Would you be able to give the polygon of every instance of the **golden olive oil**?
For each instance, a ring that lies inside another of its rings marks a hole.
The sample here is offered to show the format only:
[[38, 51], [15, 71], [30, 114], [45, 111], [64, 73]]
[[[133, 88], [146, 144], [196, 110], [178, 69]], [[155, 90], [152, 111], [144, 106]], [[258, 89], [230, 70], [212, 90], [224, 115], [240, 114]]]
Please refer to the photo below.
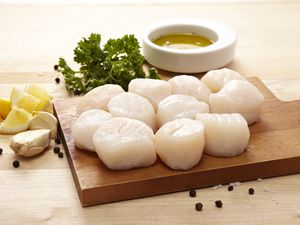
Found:
[[208, 46], [214, 43], [213, 42], [213, 41], [203, 36], [197, 34], [187, 33], [178, 33], [174, 34], [170, 34], [162, 36], [152, 41], [154, 44], [165, 47], [179, 49], [189, 49], [200, 48]]

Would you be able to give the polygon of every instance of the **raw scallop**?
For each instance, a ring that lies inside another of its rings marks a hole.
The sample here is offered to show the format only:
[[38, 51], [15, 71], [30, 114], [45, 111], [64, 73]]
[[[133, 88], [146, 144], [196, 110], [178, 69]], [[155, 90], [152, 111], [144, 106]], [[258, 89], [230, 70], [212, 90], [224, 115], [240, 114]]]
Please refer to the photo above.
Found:
[[220, 91], [223, 86], [228, 82], [232, 80], [245, 80], [245, 78], [235, 71], [226, 68], [222, 68], [224, 69], [212, 70], [208, 72], [203, 76], [201, 80], [212, 92], [216, 92]]
[[95, 151], [92, 139], [93, 135], [96, 130], [104, 121], [109, 119], [113, 117], [112, 116], [111, 114], [105, 111], [101, 110], [95, 110], [89, 110], [82, 113], [74, 122], [71, 127], [73, 139], [75, 144], [78, 148], [90, 151]]
[[157, 106], [160, 101], [171, 94], [171, 88], [168, 82], [167, 82], [163, 80], [151, 79], [137, 78], [139, 79], [134, 79], [129, 83], [128, 90], [130, 92], [132, 92], [144, 97], [149, 100], [153, 107], [155, 111], [157, 110]]
[[121, 86], [114, 84], [107, 84], [95, 88], [90, 91], [84, 95], [77, 106], [77, 114], [79, 115], [83, 112], [92, 109], [99, 109], [107, 111], [107, 104], [111, 97], [124, 92], [124, 91]]
[[171, 86], [172, 94], [176, 94], [189, 95], [195, 97], [197, 100], [206, 102], [207, 104], [209, 101], [209, 95], [212, 93], [210, 89], [201, 81], [195, 77], [193, 76], [184, 75], [180, 75], [172, 78], [168, 80], [168, 81]]
[[140, 167], [147, 167], [152, 165], [156, 160], [156, 153], [153, 141], [154, 135], [152, 130], [144, 123], [140, 121], [123, 117], [115, 117], [102, 123], [94, 134], [93, 141], [97, 153], [104, 164], [109, 168], [115, 170], [122, 170]]
[[110, 113], [114, 116], [121, 117], [127, 117], [145, 122], [149, 127], [153, 129], [154, 133], [157, 129], [157, 125], [155, 112], [152, 105], [151, 104], [147, 99], [134, 93], [125, 92], [118, 95], [112, 98], [111, 99], [108, 103], [108, 109]]
[[209, 101], [211, 113], [238, 113], [242, 115], [247, 121], [249, 125], [257, 121], [260, 113], [261, 107], [263, 103], [264, 99], [263, 95], [260, 92], [254, 85], [247, 81], [237, 80], [232, 80], [225, 84], [223, 88], [217, 93], [210, 95]]
[[185, 118], [172, 121], [165, 124], [157, 131], [154, 138], [154, 142], [157, 153], [163, 162], [169, 167], [175, 170], [187, 170], [193, 167], [198, 163], [202, 156], [204, 144], [205, 144], [204, 131], [205, 131], [204, 126], [202, 122], [190, 119]]
[[158, 122], [160, 126], [161, 126], [167, 122], [171, 121], [176, 119], [185, 118], [195, 119], [196, 114], [201, 112], [205, 113], [209, 112], [209, 107], [207, 103], [198, 101], [198, 100], [191, 96], [175, 94], [176, 95], [171, 95], [167, 97], [160, 102], [158, 106], [157, 115]]
[[230, 114], [219, 114], [201, 113], [196, 115], [196, 119], [204, 123], [205, 129], [205, 145], [204, 152], [213, 156], [224, 157], [232, 157], [241, 154], [246, 148], [248, 144], [250, 135], [248, 126], [246, 121], [241, 115], [236, 113]]

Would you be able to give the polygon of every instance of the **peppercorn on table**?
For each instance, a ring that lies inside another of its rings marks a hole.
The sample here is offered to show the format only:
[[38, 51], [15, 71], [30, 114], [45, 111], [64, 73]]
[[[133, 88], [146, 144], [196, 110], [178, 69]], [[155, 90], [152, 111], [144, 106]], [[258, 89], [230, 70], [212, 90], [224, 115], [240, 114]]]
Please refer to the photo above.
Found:
[[[104, 41], [110, 39], [133, 33], [140, 39], [142, 31], [152, 23], [167, 19], [187, 17], [212, 19], [227, 24], [237, 32], [238, 40], [234, 61], [227, 66], [246, 76], [258, 76], [279, 99], [286, 101], [300, 99], [300, 52], [300, 24], [295, 22], [300, 20], [300, 2], [275, 0], [259, 1], [217, 1], [211, 2], [199, 0], [188, 3], [184, 2], [163, 3], [153, 2], [120, 3], [78, 4], [36, 5], [4, 4], [0, 5], [0, 97], [8, 97], [12, 87], [22, 88], [28, 84], [34, 83], [44, 88], [56, 99], [70, 98], [64, 86], [62, 77], [54, 71], [53, 67], [60, 56], [64, 56], [68, 61], [72, 60], [73, 48], [81, 37], [87, 36], [91, 33], [101, 33]], [[62, 145], [59, 145], [63, 155], [55, 154], [52, 147], [44, 153], [32, 158], [16, 157], [8, 145], [11, 136], [0, 135], [0, 196], [0, 224], [172, 224], [300, 224], [300, 174], [258, 180], [215, 187], [175, 193], [82, 208], [78, 196], [67, 160]], [[56, 77], [60, 77], [60, 84], [55, 81]]]

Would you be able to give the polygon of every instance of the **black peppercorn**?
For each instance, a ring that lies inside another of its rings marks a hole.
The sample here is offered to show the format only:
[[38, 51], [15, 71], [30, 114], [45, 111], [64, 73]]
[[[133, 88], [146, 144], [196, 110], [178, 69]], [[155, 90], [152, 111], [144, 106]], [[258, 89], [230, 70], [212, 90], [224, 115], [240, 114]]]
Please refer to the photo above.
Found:
[[14, 160], [13, 162], [13, 166], [14, 168], [18, 168], [20, 166], [20, 162], [18, 160]]
[[56, 79], [55, 77], [55, 82], [58, 83], [60, 83], [60, 78], [58, 76]]
[[2, 154], [3, 150], [4, 149], [0, 148], [0, 156]]
[[54, 70], [58, 70], [59, 65], [58, 67], [58, 65], [54, 65]]
[[232, 191], [233, 190], [233, 186], [231, 185], [229, 186], [228, 187], [228, 191]]
[[195, 209], [198, 211], [201, 211], [203, 207], [203, 204], [199, 202], [200, 203], [196, 203], [195, 205]]
[[74, 95], [80, 95], [82, 93], [81, 90], [77, 89], [74, 90]]
[[63, 158], [63, 156], [64, 156], [62, 152], [59, 152], [58, 155], [59, 158]]
[[61, 141], [59, 137], [58, 136], [55, 140], [56, 145], [57, 144], [61, 144]]
[[215, 204], [217, 208], [222, 208], [223, 204], [221, 200], [217, 200], [216, 202], [215, 200]]
[[250, 188], [248, 191], [249, 194], [252, 195], [253, 195], [255, 191], [254, 190], [253, 188]]
[[194, 190], [190, 190], [189, 192], [189, 196], [192, 197], [196, 197], [196, 191]]
[[60, 148], [61, 147], [58, 146], [54, 147], [54, 153], [56, 153], [56, 154], [60, 152]]

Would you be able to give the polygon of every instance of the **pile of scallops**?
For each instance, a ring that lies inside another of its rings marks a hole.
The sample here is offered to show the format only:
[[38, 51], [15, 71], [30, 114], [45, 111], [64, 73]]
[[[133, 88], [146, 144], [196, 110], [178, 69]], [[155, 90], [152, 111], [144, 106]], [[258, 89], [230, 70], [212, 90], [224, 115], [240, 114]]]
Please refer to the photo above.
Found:
[[158, 157], [170, 168], [174, 170], [189, 170], [198, 164], [204, 153], [217, 157], [233, 157], [242, 153], [247, 147], [250, 135], [248, 126], [258, 120], [264, 97], [257, 88], [237, 72], [225, 68], [223, 69], [210, 71], [200, 80], [194, 76], [182, 75], [176, 76], [168, 80], [142, 79], [135, 79], [130, 82], [127, 93], [118, 85], [111, 84], [100, 86], [87, 93], [81, 100], [77, 106], [77, 118], [72, 125], [72, 137], [77, 148], [96, 152], [103, 163], [112, 170], [123, 170], [141, 167], [148, 167], [154, 164]]

